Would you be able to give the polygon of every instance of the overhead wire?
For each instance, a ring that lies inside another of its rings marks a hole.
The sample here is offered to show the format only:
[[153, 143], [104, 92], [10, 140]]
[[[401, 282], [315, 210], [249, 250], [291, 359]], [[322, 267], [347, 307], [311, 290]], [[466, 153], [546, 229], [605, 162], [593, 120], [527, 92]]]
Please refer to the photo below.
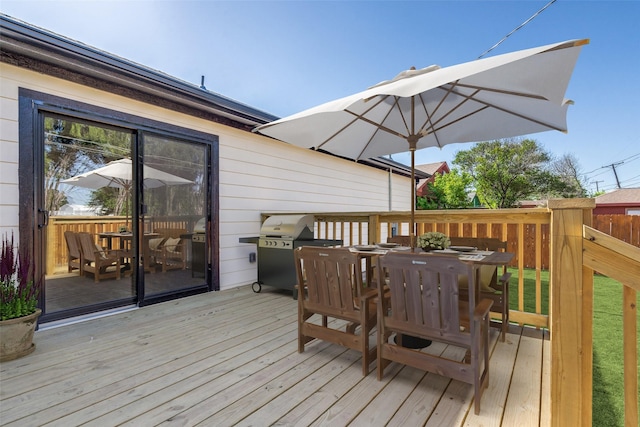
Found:
[[[584, 174], [585, 178], [590, 181], [599, 176], [610, 173], [612, 167], [615, 167], [630, 163], [640, 159], [640, 152], [629, 156], [621, 160], [615, 161], [607, 165], [602, 166], [592, 170]], [[629, 187], [633, 187], [640, 184], [640, 181], [633, 181], [640, 178], [640, 175], [636, 176], [619, 181], [620, 187]], [[619, 188], [617, 184], [602, 185], [603, 190]]]
[[543, 7], [535, 13], [529, 18], [505, 36], [499, 41], [490, 48], [481, 54], [477, 59], [481, 59], [482, 57], [490, 52], [496, 48], [501, 44], [509, 37], [516, 32], [522, 28], [530, 22], [541, 13], [557, 0], [551, 0]]

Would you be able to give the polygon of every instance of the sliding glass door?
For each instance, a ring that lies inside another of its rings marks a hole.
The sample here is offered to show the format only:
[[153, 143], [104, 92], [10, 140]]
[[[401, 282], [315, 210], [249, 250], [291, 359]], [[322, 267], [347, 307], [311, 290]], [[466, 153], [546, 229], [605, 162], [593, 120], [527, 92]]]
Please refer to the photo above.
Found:
[[209, 178], [211, 149], [208, 144], [136, 129], [128, 129], [47, 112], [41, 115], [43, 132], [41, 161], [42, 175], [37, 193], [39, 218], [38, 223], [40, 269], [44, 272], [44, 313], [47, 319], [57, 320], [127, 306], [143, 305], [185, 295], [209, 290], [210, 272], [209, 212], [210, 200]]
[[153, 299], [169, 294], [203, 286], [208, 268], [208, 246], [206, 228], [208, 189], [207, 173], [208, 169], [208, 150], [206, 145], [181, 140], [174, 138], [143, 133], [141, 137], [141, 183], [142, 199], [139, 222], [142, 231], [140, 235], [141, 269], [144, 273], [144, 300]]

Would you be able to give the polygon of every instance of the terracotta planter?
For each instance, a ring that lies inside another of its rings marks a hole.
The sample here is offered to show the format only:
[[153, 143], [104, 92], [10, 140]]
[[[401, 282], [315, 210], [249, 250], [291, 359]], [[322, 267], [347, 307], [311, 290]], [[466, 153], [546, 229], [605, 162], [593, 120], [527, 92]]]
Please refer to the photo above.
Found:
[[35, 350], [35, 345], [33, 342], [33, 337], [38, 318], [41, 314], [41, 310], [36, 308], [36, 312], [30, 315], [4, 321], [0, 321], [0, 362], [3, 362], [19, 358], [29, 354]]

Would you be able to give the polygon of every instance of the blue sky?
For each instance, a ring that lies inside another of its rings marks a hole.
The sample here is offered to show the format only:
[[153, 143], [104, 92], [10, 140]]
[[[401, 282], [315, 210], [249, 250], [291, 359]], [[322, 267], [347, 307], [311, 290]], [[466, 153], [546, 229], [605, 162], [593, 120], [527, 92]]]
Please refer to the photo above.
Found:
[[[137, 0], [119, 1], [1, 0], [0, 10], [6, 14], [195, 84], [204, 76], [207, 89], [281, 117], [361, 90], [412, 66], [418, 69], [435, 63], [443, 67], [475, 59], [547, 4], [550, 0], [536, 1], [275, 1]], [[576, 156], [591, 191], [616, 189], [613, 163], [622, 187], [640, 187], [640, 139], [637, 124], [640, 119], [640, 1], [587, 1], [557, 0], [525, 26], [510, 36], [488, 55], [494, 55], [571, 39], [589, 38], [592, 42], [583, 48], [566, 94], [575, 103], [568, 112], [569, 133], [545, 132], [530, 136], [555, 156], [571, 153]], [[430, 148], [416, 152], [417, 164], [452, 160], [457, 151], [471, 148], [471, 144], [453, 144], [442, 149]], [[408, 164], [409, 154], [396, 154], [393, 159]]]

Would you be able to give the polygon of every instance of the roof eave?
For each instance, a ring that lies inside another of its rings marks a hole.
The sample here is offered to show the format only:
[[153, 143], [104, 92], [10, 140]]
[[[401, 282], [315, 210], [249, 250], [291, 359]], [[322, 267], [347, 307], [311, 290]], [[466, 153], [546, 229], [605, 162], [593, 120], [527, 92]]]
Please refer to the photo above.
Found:
[[260, 125], [277, 119], [277, 117], [168, 75], [48, 31], [31, 25], [4, 14], [0, 14], [0, 35], [2, 59], [6, 63], [8, 56], [15, 55], [53, 65], [77, 74], [90, 77], [154, 96], [160, 96], [192, 108], [196, 108], [231, 119], [250, 126]]

